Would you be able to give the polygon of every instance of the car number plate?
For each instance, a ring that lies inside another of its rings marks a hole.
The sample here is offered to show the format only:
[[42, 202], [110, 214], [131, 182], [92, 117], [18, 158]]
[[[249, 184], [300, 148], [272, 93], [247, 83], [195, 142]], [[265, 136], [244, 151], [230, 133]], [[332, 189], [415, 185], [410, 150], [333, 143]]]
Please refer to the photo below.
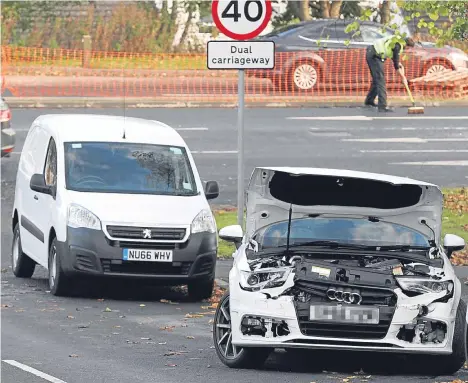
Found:
[[369, 324], [379, 324], [379, 308], [375, 307], [371, 307], [340, 305], [310, 305], [310, 321], [323, 321], [337, 323], [346, 323]]
[[162, 262], [172, 262], [173, 258], [173, 250], [154, 250], [132, 249], [123, 249], [123, 261], [139, 261]]

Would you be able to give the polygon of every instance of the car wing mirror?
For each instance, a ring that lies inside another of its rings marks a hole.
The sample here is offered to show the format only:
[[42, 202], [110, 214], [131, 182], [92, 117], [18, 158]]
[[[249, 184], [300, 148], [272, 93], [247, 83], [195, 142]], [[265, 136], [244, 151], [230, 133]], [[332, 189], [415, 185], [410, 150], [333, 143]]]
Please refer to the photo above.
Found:
[[45, 178], [43, 174], [34, 174], [31, 178], [30, 182], [30, 186], [31, 190], [38, 192], [38, 193], [51, 195], [55, 197], [55, 193], [53, 188], [45, 184]]
[[446, 252], [448, 257], [451, 257], [453, 252], [460, 251], [464, 249], [466, 244], [464, 239], [456, 235], [450, 234], [446, 234], [444, 238], [444, 248]]
[[205, 197], [209, 200], [217, 198], [219, 195], [219, 186], [217, 182], [215, 181], [208, 181], [205, 186]]
[[239, 225], [233, 225], [222, 228], [219, 232], [219, 237], [224, 240], [228, 242], [231, 242], [235, 244], [236, 248], [239, 248], [242, 242], [243, 236], [243, 231], [241, 226]]

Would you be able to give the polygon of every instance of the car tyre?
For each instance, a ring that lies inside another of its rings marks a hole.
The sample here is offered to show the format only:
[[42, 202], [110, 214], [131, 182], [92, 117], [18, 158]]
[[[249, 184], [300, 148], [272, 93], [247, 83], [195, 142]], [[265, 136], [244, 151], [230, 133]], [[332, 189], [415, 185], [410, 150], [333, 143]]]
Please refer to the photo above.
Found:
[[214, 279], [206, 281], [196, 281], [188, 284], [188, 294], [190, 299], [195, 301], [199, 301], [210, 298], [212, 295], [214, 287]]
[[255, 348], [237, 347], [231, 343], [232, 338], [229, 301], [229, 293], [226, 293], [221, 299], [216, 310], [215, 317], [213, 324], [213, 334], [214, 346], [217, 354], [222, 363], [231, 368], [246, 368], [261, 367], [271, 353], [271, 349], [253, 347]]
[[452, 347], [452, 354], [446, 355], [439, 355], [436, 357], [430, 357], [424, 361], [425, 370], [429, 365], [429, 369], [432, 374], [439, 376], [453, 375], [463, 367], [467, 358], [467, 338], [468, 332], [466, 319], [467, 305], [461, 298], [456, 315]]
[[52, 294], [56, 296], [66, 296], [71, 295], [72, 289], [72, 280], [66, 276], [61, 266], [61, 255], [57, 246], [57, 240], [58, 239], [54, 238], [50, 246], [49, 253], [48, 269], [49, 273], [49, 289]]
[[16, 224], [14, 228], [12, 246], [12, 270], [15, 276], [21, 278], [31, 278], [35, 270], [36, 262], [26, 255], [22, 250], [20, 231], [19, 224]]

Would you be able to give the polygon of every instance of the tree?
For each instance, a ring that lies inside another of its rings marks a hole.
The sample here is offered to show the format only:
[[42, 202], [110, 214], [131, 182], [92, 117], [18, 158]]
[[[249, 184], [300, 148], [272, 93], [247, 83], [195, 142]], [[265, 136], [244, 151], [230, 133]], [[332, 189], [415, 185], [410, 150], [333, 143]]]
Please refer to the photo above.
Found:
[[381, 23], [385, 25], [389, 24], [391, 19], [390, 5], [390, 1], [388, 0], [384, 0], [380, 10], [381, 19]]
[[[409, 22], [417, 22], [417, 29], [425, 28], [431, 36], [435, 38], [438, 46], [444, 45], [447, 41], [461, 39], [467, 34], [468, 28], [467, 6], [465, 2], [459, 1], [437, 1], [433, 0], [417, 1], [412, 0], [401, 3], [401, 8], [409, 14], [405, 16], [405, 25]], [[382, 6], [381, 13], [383, 26], [391, 27], [395, 32], [394, 43], [401, 42], [406, 37], [405, 33], [401, 31], [401, 26], [394, 24], [389, 25], [391, 22], [389, 15], [390, 0], [386, 0]], [[359, 33], [360, 21], [370, 20], [372, 14], [372, 10], [366, 10], [359, 20], [351, 24], [346, 28], [346, 32], [354, 32]], [[442, 27], [437, 25], [436, 22], [441, 16], [448, 17], [450, 21], [449, 25]]]

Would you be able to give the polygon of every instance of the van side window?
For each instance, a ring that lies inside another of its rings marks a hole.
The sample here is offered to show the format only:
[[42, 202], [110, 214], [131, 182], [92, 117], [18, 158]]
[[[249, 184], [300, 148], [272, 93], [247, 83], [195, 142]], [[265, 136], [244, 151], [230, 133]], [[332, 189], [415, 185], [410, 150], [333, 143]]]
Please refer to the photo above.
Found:
[[44, 171], [45, 180], [46, 186], [56, 186], [57, 180], [57, 151], [55, 142], [52, 137], [49, 142]]

